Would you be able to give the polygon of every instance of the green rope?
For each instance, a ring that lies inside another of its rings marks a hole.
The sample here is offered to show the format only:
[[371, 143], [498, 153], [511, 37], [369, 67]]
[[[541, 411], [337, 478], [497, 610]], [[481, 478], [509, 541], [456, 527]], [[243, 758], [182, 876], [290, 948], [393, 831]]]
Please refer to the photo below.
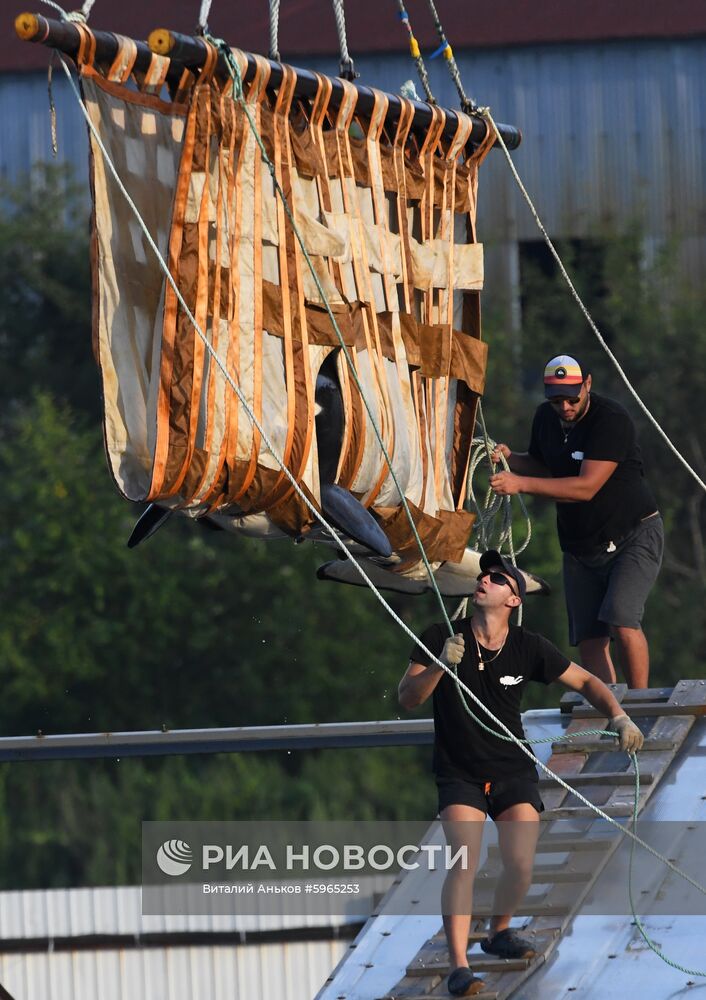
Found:
[[251, 130], [260, 150], [261, 156], [270, 173], [277, 193], [279, 197], [330, 320], [349, 369], [360, 394], [392, 479], [399, 495], [431, 584], [450, 634], [455, 634], [430, 564], [406, 499], [393, 468], [391, 458], [386, 448], [373, 413], [346, 345], [336, 319], [300, 232], [285, 194], [277, 178], [275, 166], [268, 155], [262, 139], [245, 100], [240, 69], [229, 46], [223, 40], [215, 39], [207, 35], [207, 40], [221, 51], [224, 56], [233, 84], [233, 93], [236, 101], [242, 108], [247, 118]]
[[[545, 240], [558, 263], [563, 275], [592, 329], [607, 352], [635, 398], [677, 457], [702, 487], [706, 486], [677, 450], [629, 383], [613, 354], [608, 349], [587, 310], [577, 293], [521, 181], [504, 142], [488, 108], [480, 109], [466, 96], [453, 54], [445, 35], [433, 1], [428, 1], [444, 50], [451, 75], [456, 85], [463, 110], [467, 112], [479, 112], [485, 116], [494, 130], [515, 178], [532, 212]], [[628, 892], [633, 921], [645, 943], [665, 963], [676, 970], [695, 977], [706, 978], [706, 971], [690, 969], [676, 963], [663, 953], [649, 937], [636, 911], [632, 889], [633, 863], [635, 843], [647, 846], [636, 836], [640, 786], [638, 761], [635, 754], [630, 754], [635, 770], [635, 793], [632, 822], [632, 834], [628, 872]], [[481, 722], [470, 709], [455, 666], [453, 670], [456, 685], [465, 711], [486, 732], [502, 739], [507, 739]], [[488, 459], [491, 463], [489, 443], [483, 421], [483, 442]], [[671, 869], [671, 863], [652, 849], [647, 848]], [[523, 742], [535, 744], [549, 742], [548, 738]], [[702, 893], [706, 894], [706, 889], [687, 877]], [[601, 734], [605, 731], [586, 731], [585, 735]], [[486, 497], [485, 511], [492, 507]], [[509, 466], [503, 457], [503, 466], [509, 471]], [[573, 737], [565, 735], [560, 740]], [[510, 536], [510, 545], [512, 553], [512, 540]], [[469, 485], [472, 480], [469, 472]], [[476, 503], [479, 513], [481, 507]]]
[[[62, 58], [61, 64], [81, 111], [118, 187], [136, 218], [168, 281], [199, 337], [221, 371], [226, 381], [238, 397], [249, 418], [260, 431], [263, 441], [275, 458], [294, 489], [318, 521], [336, 538], [337, 533], [310, 501], [276, 452], [264, 429], [254, 414], [238, 385], [234, 381], [211, 345], [191, 312], [134, 202], [127, 191], [90, 117], [68, 67]], [[624, 829], [612, 818], [534, 756], [500, 719], [495, 718], [492, 713], [460, 679], [456, 678], [457, 682], [483, 712], [506, 731], [506, 738], [515, 743], [537, 766], [595, 813], [617, 829], [621, 835], [628, 837], [665, 864], [668, 868], [706, 895], [706, 888], [637, 836], [636, 832]], [[339, 544], [381, 605], [405, 633], [418, 644], [437, 666], [452, 677], [452, 670], [424, 645], [388, 603], [350, 551], [343, 540], [339, 538]], [[691, 975], [702, 976], [706, 974], [681, 967], [664, 958], [668, 964]], [[564, 734], [560, 739], [578, 738], [582, 733]], [[644, 936], [644, 929], [634, 913], [636, 924]], [[637, 800], [634, 811], [634, 826], [636, 830]], [[614, 733], [599, 731], [615, 737]], [[662, 957], [648, 940], [649, 945]], [[533, 742], [548, 742], [544, 739]]]

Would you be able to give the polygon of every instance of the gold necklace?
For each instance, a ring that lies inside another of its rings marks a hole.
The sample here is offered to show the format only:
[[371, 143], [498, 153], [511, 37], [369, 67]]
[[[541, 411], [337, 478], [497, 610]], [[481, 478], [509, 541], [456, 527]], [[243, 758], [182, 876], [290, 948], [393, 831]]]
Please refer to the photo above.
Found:
[[502, 652], [509, 634], [509, 629], [506, 633], [500, 648], [492, 657], [483, 661], [480, 649], [480, 645], [472, 628], [471, 629], [477, 649], [478, 659], [478, 670], [482, 672], [486, 664], [492, 663]]

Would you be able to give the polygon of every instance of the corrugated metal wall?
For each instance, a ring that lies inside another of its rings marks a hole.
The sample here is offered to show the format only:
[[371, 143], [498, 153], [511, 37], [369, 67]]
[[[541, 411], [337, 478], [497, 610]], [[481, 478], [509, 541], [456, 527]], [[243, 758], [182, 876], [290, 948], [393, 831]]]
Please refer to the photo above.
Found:
[[[650, 238], [689, 237], [691, 255], [705, 251], [706, 224], [706, 38], [681, 41], [641, 41], [596, 45], [544, 46], [457, 54], [466, 88], [480, 104], [490, 104], [496, 119], [521, 126], [526, 140], [513, 157], [552, 236], [584, 237], [607, 225], [623, 226], [640, 218]], [[14, 177], [35, 160], [50, 158], [46, 82], [42, 74], [0, 76], [0, 170], [5, 176]], [[536, 238], [536, 228], [497, 151], [486, 160], [479, 217], [481, 237], [487, 242], [505, 243]], [[60, 157], [76, 162], [85, 177], [86, 134], [61, 73], [56, 71], [55, 91], [59, 117]], [[362, 81], [396, 93], [404, 80], [414, 76], [414, 65], [403, 53], [402, 35], [399, 55], [356, 57]], [[430, 64], [432, 86], [441, 104], [457, 105], [456, 93], [439, 59]], [[308, 59], [307, 66], [337, 73], [337, 59]], [[699, 269], [706, 271], [706, 255]]]
[[[13, 942], [13, 950], [0, 953], [0, 983], [15, 1000], [255, 1000], [262, 997], [276, 997], [280, 1000], [307, 1000], [318, 992], [329, 974], [349, 947], [344, 925], [362, 920], [334, 912], [342, 907], [331, 898], [331, 913], [321, 914], [310, 896], [301, 897], [302, 914], [262, 914], [142, 916], [140, 886], [0, 892], [0, 940]], [[244, 936], [244, 943], [186, 944], [182, 938], [169, 945], [169, 934], [194, 934], [228, 932]], [[92, 939], [104, 936], [136, 940], [159, 934], [160, 944], [121, 948], [118, 941], [108, 942], [114, 947], [98, 947]], [[295, 931], [304, 939], [310, 930], [312, 940], [258, 942], [252, 934]], [[389, 879], [376, 876], [365, 879], [365, 892], [371, 894], [387, 887]], [[344, 935], [342, 939], [320, 939], [325, 928]], [[51, 940], [61, 939], [61, 950], [53, 950]]]
[[308, 1000], [315, 995], [349, 946], [348, 941], [325, 941], [229, 946], [159, 947], [141, 949], [0, 954], [0, 983], [15, 1000], [259, 1000], [270, 997], [279, 1000]]

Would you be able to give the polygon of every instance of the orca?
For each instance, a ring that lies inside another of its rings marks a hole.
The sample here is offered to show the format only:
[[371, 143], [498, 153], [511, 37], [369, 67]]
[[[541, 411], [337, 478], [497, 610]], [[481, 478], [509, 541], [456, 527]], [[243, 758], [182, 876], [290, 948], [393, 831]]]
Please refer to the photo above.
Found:
[[343, 400], [336, 364], [339, 351], [335, 350], [327, 357], [318, 372], [315, 391], [316, 413], [315, 421], [319, 468], [321, 507], [326, 518], [345, 535], [381, 557], [387, 558], [393, 553], [389, 540], [370, 512], [347, 490], [335, 484], [343, 438], [345, 422]]
[[[337, 349], [325, 359], [317, 375], [315, 394], [316, 411], [315, 420], [321, 505], [325, 517], [348, 538], [361, 545], [368, 552], [384, 558], [391, 557], [392, 550], [389, 540], [371, 513], [348, 491], [335, 483], [345, 427], [343, 399], [336, 366]], [[150, 503], [136, 523], [127, 543], [129, 548], [133, 548], [148, 539], [169, 520], [174, 510]], [[252, 534], [272, 537], [278, 534], [278, 529], [271, 527], [265, 532], [262, 515], [226, 515], [223, 511], [204, 515], [195, 519], [202, 527], [219, 530], [231, 521], [233, 530], [237, 530], [240, 522], [253, 522]]]

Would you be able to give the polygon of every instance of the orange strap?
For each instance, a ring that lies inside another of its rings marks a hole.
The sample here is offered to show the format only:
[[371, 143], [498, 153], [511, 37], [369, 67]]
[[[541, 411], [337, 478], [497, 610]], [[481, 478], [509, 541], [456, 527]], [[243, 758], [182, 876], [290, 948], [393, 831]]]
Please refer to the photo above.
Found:
[[[254, 164], [254, 236], [255, 248], [253, 265], [254, 347], [253, 390], [253, 413], [260, 422], [262, 418], [262, 323], [263, 318], [262, 301], [262, 210], [261, 187], [262, 160], [258, 151], [255, 155]], [[261, 132], [261, 103], [265, 98], [271, 71], [270, 61], [261, 56], [255, 56], [256, 68], [253, 80], [245, 95], [247, 103], [252, 105], [257, 129]], [[232, 499], [236, 502], [242, 498], [255, 477], [260, 444], [260, 432], [253, 423], [252, 428], [252, 447], [248, 467], [242, 481], [237, 487]]]
[[90, 29], [83, 23], [77, 21], [73, 22], [74, 26], [79, 33], [80, 39], [78, 52], [76, 58], [76, 62], [81, 71], [85, 67], [93, 69], [96, 50], [96, 41], [94, 36]]
[[150, 64], [144, 75], [141, 85], [141, 90], [146, 93], [153, 94], [159, 94], [165, 81], [170, 65], [170, 58], [153, 53]]
[[133, 69], [137, 55], [137, 44], [133, 39], [120, 35], [116, 35], [118, 46], [118, 50], [116, 56], [105, 77], [111, 82], [124, 83], [129, 79]]

